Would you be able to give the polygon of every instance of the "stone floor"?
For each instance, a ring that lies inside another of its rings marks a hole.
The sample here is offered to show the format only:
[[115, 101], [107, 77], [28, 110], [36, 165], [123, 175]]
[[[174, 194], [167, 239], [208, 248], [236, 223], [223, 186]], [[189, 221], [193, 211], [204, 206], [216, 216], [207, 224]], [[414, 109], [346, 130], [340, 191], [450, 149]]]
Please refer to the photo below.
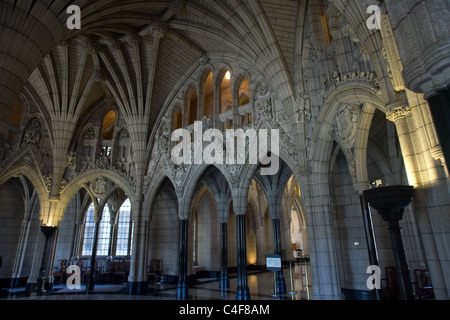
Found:
[[[146, 295], [130, 295], [127, 293], [126, 284], [112, 285], [96, 285], [93, 292], [86, 293], [85, 286], [83, 284], [80, 290], [70, 290], [64, 285], [55, 285], [52, 291], [43, 296], [37, 296], [34, 294], [28, 297], [24, 297], [22, 288], [8, 289], [10, 293], [2, 299], [13, 300], [176, 300], [176, 284], [153, 284], [149, 285], [149, 293]], [[274, 273], [265, 271], [248, 271], [248, 284], [251, 296], [251, 300], [309, 300], [310, 287], [306, 288], [306, 276], [304, 272], [305, 269], [303, 265], [293, 264], [291, 268], [285, 267], [283, 271], [284, 276], [288, 293], [282, 296], [278, 296], [274, 295]], [[197, 279], [196, 283], [190, 285], [189, 290], [189, 300], [235, 300], [237, 283], [236, 274], [230, 274], [230, 288], [224, 292], [220, 290], [218, 279], [205, 278], [201, 279]]]

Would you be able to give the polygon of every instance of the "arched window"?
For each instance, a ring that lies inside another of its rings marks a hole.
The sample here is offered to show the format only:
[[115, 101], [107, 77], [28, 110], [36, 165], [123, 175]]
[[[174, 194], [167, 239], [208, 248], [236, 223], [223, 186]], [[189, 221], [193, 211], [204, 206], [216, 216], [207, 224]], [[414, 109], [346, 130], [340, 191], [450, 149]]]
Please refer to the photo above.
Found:
[[209, 116], [214, 114], [214, 95], [213, 78], [213, 74], [211, 71], [210, 73], [205, 81], [203, 85], [203, 92], [204, 96], [203, 103], [204, 103], [203, 108], [203, 116]]
[[243, 106], [249, 103], [249, 83], [247, 78], [244, 78], [239, 89], [239, 107]]
[[132, 230], [131, 219], [131, 204], [128, 198], [122, 205], [119, 210], [117, 238], [116, 255], [131, 255], [133, 234]]
[[[102, 219], [99, 226], [98, 235], [97, 248], [96, 255], [108, 255], [109, 253], [110, 240], [111, 236], [110, 218], [110, 214], [108, 206], [105, 206], [103, 209]], [[94, 240], [95, 226], [94, 217], [95, 213], [94, 204], [92, 203], [87, 211], [85, 223], [84, 238], [82, 250], [82, 255], [92, 255], [93, 246]]]
[[116, 117], [116, 113], [112, 110], [111, 110], [104, 116], [102, 124], [101, 139], [104, 140], [112, 140], [113, 138], [114, 128]]
[[220, 100], [220, 113], [223, 113], [231, 110], [232, 108], [232, 103], [231, 82], [231, 75], [230, 71], [227, 71], [224, 76], [221, 83], [221, 87], [220, 93], [221, 91]]
[[250, 101], [249, 96], [249, 83], [247, 78], [244, 78], [239, 88], [238, 94], [239, 96], [239, 112], [241, 116], [241, 125], [244, 126], [248, 125], [252, 123], [251, 111], [252, 111], [250, 104], [249, 106]]
[[116, 120], [116, 116], [115, 111], [111, 110], [104, 116], [102, 124], [101, 133], [102, 147], [101, 151], [101, 155], [109, 157], [111, 155], [112, 147], [111, 140], [113, 139], [115, 122]]
[[190, 125], [194, 123], [197, 119], [198, 99], [197, 92], [196, 88], [192, 88], [189, 93], [188, 98], [188, 104], [187, 109], [188, 121], [187, 125]]
[[328, 46], [333, 39], [332, 35], [330, 34], [330, 30], [329, 28], [327, 12], [326, 11], [324, 7], [323, 13], [321, 17], [322, 26], [323, 30], [324, 36], [325, 47], [329, 47]]
[[178, 106], [173, 110], [172, 119], [172, 130], [174, 130], [182, 128], [183, 124], [182, 123], [182, 111], [180, 107]]
[[16, 102], [13, 107], [13, 109], [9, 115], [8, 124], [16, 126], [20, 126], [22, 119], [23, 114], [24, 112], [24, 108], [22, 103], [20, 100], [16, 100]]
[[91, 204], [87, 211], [86, 217], [85, 219], [84, 238], [82, 250], [82, 254], [83, 256], [92, 254], [93, 244], [95, 225], [94, 220], [94, 216], [95, 212], [93, 203]]

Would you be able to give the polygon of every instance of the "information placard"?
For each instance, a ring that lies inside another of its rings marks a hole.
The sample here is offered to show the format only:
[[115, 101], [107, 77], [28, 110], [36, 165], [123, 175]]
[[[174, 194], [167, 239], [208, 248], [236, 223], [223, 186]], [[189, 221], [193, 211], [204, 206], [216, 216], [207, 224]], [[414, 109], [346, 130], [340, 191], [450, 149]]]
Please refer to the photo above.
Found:
[[272, 271], [281, 271], [282, 269], [281, 256], [276, 254], [270, 254], [266, 256], [266, 264], [267, 270]]

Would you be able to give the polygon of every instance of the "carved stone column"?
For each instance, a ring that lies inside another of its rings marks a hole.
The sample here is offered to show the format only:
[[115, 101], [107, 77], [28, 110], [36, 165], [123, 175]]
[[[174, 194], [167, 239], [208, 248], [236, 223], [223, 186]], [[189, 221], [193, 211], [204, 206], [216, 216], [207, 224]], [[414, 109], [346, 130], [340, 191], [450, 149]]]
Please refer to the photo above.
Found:
[[[280, 219], [278, 218], [273, 218], [272, 220], [273, 234], [273, 241], [274, 253], [280, 255], [281, 257], [282, 253], [281, 230], [280, 225]], [[276, 271], [276, 292], [278, 295], [282, 295], [287, 293], [287, 290], [285, 280], [283, 275], [283, 271], [282, 270], [280, 271]]]
[[384, 3], [396, 41], [400, 59], [403, 67], [402, 72], [407, 88], [417, 93], [423, 93], [425, 98], [429, 103], [436, 127], [437, 134], [439, 138], [447, 165], [450, 158], [450, 142], [448, 138], [450, 134], [450, 71], [450, 52], [448, 48], [450, 44], [450, 36], [448, 32], [448, 18], [449, 12], [448, 0], [437, 0], [431, 1], [419, 0], [412, 2], [405, 0], [385, 0]]
[[416, 161], [416, 152], [413, 143], [411, 139], [411, 131], [409, 128], [407, 119], [411, 114], [411, 109], [406, 102], [401, 102], [392, 103], [386, 107], [386, 116], [387, 120], [394, 122], [397, 132], [404, 161], [405, 168], [408, 175], [409, 183], [412, 185], [418, 185], [417, 179], [414, 173], [418, 171]]
[[227, 238], [228, 240], [227, 233], [227, 223], [221, 222], [220, 227], [220, 231], [221, 259], [221, 263], [220, 284], [220, 288], [221, 290], [225, 290], [229, 288], [228, 266], [228, 255]]
[[188, 220], [181, 219], [179, 224], [180, 226], [180, 237], [179, 266], [179, 277], [177, 287], [177, 300], [186, 300], [188, 297], [188, 285], [187, 278], [188, 256], [188, 252], [187, 248], [188, 242]]
[[236, 300], [250, 300], [250, 294], [248, 285], [247, 280], [247, 268], [246, 245], [246, 234], [245, 217], [245, 213], [236, 213], [236, 222], [237, 244], [237, 289]]

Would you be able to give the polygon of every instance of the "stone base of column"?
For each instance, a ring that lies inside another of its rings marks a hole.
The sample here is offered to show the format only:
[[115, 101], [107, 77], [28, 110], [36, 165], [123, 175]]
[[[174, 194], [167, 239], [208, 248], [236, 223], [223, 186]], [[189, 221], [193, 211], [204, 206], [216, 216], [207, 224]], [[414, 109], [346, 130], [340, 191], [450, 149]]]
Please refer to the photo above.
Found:
[[278, 295], [283, 295], [287, 293], [287, 289], [284, 277], [281, 275], [282, 276], [277, 275], [276, 282], [276, 291]]
[[27, 283], [25, 287], [25, 294], [24, 292], [25, 297], [30, 297], [32, 292], [34, 292], [37, 286], [37, 284], [35, 283]]
[[147, 295], [148, 293], [148, 283], [147, 281], [143, 281], [141, 282], [127, 282], [127, 290], [130, 296], [131, 295]]
[[184, 300], [188, 299], [188, 284], [184, 281], [179, 281], [177, 285], [177, 300]]
[[237, 287], [236, 300], [250, 300], [250, 294], [249, 287], [247, 286], [239, 286]]
[[220, 289], [223, 290], [229, 289], [230, 285], [229, 282], [229, 278], [227, 274], [221, 274], [219, 280], [220, 285]]

